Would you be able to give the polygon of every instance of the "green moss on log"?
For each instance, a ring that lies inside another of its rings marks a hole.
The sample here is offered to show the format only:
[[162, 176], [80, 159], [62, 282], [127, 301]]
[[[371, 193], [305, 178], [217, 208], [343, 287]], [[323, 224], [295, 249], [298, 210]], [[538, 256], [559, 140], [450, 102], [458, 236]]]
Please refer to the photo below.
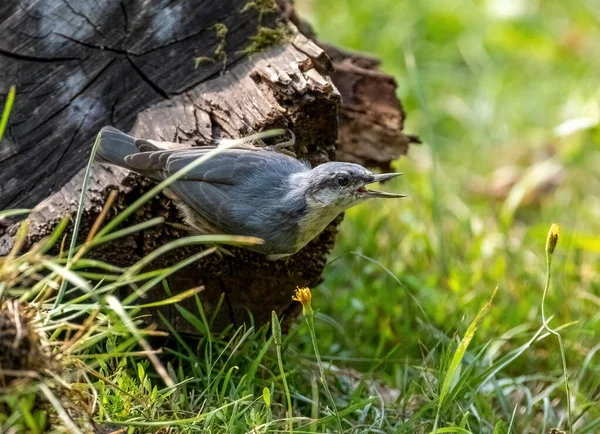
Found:
[[[226, 25], [222, 23], [217, 23], [211, 27], [215, 30], [218, 41], [217, 47], [214, 52], [216, 59], [223, 63], [223, 68], [227, 67], [226, 66], [227, 59], [226, 42], [226, 38], [228, 31], [228, 29]], [[213, 63], [217, 61], [213, 58], [205, 56], [200, 56], [195, 58], [195, 68], [197, 68], [203, 63], [209, 62]]]
[[261, 22], [263, 15], [276, 11], [278, 8], [276, 4], [275, 0], [252, 0], [248, 2], [240, 12], [243, 13], [254, 9], [254, 10], [258, 11], [259, 24]]
[[250, 37], [251, 43], [243, 52], [249, 55], [259, 52], [276, 45], [282, 44], [291, 40], [294, 34], [290, 27], [283, 23], [278, 23], [276, 27], [274, 28], [260, 26], [257, 28], [257, 32], [254, 36]]

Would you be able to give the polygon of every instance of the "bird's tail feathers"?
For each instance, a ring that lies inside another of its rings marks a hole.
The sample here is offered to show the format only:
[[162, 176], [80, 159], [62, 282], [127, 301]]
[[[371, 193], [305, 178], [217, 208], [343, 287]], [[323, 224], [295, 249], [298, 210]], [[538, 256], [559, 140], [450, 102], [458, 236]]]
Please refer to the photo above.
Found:
[[103, 128], [100, 133], [100, 140], [97, 151], [97, 157], [100, 162], [105, 162], [127, 168], [124, 160], [127, 155], [130, 155], [138, 152], [135, 141], [135, 138], [112, 127], [108, 126]]

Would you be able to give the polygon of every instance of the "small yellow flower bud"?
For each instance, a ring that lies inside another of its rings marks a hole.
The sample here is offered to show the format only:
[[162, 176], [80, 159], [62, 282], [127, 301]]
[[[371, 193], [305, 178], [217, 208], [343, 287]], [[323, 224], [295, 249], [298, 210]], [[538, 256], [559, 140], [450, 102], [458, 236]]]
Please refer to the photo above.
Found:
[[560, 229], [558, 224], [553, 223], [550, 228], [549, 232], [548, 233], [546, 244], [546, 252], [551, 255], [554, 251], [556, 247], [558, 241]]
[[301, 302], [303, 307], [303, 313], [305, 317], [312, 317], [313, 313], [311, 303], [312, 295], [310, 289], [306, 287], [302, 288], [297, 287], [294, 295], [291, 299]]

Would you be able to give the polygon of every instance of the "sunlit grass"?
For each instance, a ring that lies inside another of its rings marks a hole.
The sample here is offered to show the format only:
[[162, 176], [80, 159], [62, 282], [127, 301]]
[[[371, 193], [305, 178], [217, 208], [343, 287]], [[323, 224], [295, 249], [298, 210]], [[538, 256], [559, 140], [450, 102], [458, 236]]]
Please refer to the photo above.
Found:
[[[392, 0], [324, 2], [306, 0], [298, 3], [323, 41], [377, 54], [384, 70], [397, 76], [399, 95], [408, 114], [406, 131], [419, 133], [426, 142], [397, 163], [395, 169], [406, 173], [402, 180], [392, 181], [391, 190], [406, 192], [409, 197], [398, 204], [376, 204], [347, 211], [333, 256], [341, 258], [328, 266], [322, 292], [329, 305], [322, 305], [317, 328], [322, 352], [367, 370], [369, 360], [400, 343], [396, 364], [388, 362], [378, 374], [406, 390], [404, 360], [415, 365], [443, 364], [446, 341], [470, 322], [489, 295], [489, 288], [499, 285], [499, 294], [469, 347], [486, 349], [481, 357], [490, 364], [519, 349], [521, 355], [505, 365], [491, 390], [489, 384], [472, 397], [476, 405], [489, 398], [488, 391], [496, 397], [487, 416], [500, 419], [515, 432], [539, 432], [540, 427], [567, 426], [561, 354], [555, 340], [536, 341], [541, 321], [541, 301], [545, 280], [544, 238], [551, 222], [560, 222], [563, 238], [554, 255], [553, 291], [546, 299], [546, 312], [553, 313], [553, 326], [566, 325], [561, 331], [571, 378], [591, 363], [595, 368], [584, 372], [590, 384], [573, 393], [575, 426], [594, 432], [598, 422], [577, 422], [578, 414], [597, 419], [598, 393], [600, 359], [593, 352], [600, 337], [598, 330], [600, 200], [594, 192], [600, 190], [597, 167], [600, 162], [599, 91], [597, 82], [600, 66], [593, 44], [600, 35], [599, 13], [589, 2], [449, 2], [430, 0], [416, 3]], [[490, 179], [492, 171], [507, 164], [525, 167], [551, 156], [567, 173], [559, 188], [535, 206], [518, 206], [512, 215], [503, 201], [472, 193], [470, 185]], [[470, 409], [462, 406], [456, 415], [446, 413], [447, 421], [460, 425], [463, 416], [481, 421]], [[473, 432], [493, 431], [493, 427], [478, 426]], [[534, 397], [527, 402], [517, 397], [524, 392]], [[348, 254], [354, 250], [378, 262]]]

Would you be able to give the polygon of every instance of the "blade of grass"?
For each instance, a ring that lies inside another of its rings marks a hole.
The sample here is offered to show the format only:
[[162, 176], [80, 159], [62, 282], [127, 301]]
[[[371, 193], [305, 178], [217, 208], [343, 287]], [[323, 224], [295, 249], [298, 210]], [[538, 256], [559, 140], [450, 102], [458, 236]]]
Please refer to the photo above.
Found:
[[40, 261], [45, 267], [61, 276], [64, 282], [69, 282], [74, 285], [78, 288], [88, 293], [92, 292], [92, 288], [89, 283], [89, 282], [82, 278], [77, 274], [70, 270], [66, 267], [61, 266], [50, 260], [44, 260]]
[[163, 281], [169, 276], [195, 262], [215, 252], [217, 248], [210, 248], [188, 258], [163, 271], [158, 275], [147, 282], [123, 300], [123, 305], [128, 305], [134, 302], [139, 297], [143, 295], [156, 285]]
[[[71, 269], [74, 270], [85, 268], [99, 268], [108, 272], [122, 274], [126, 269], [119, 267], [115, 266], [99, 260], [83, 258], [76, 263], [72, 265]], [[65, 259], [61, 260], [57, 260], [56, 263], [66, 263]]]
[[157, 307], [164, 306], [180, 302], [204, 290], [204, 285], [199, 287], [190, 289], [182, 292], [166, 299], [156, 302], [138, 305], [136, 307], [141, 309]]
[[4, 274], [9, 271], [13, 262], [15, 260], [25, 241], [26, 236], [29, 229], [29, 224], [28, 220], [24, 220], [19, 227], [18, 231], [16, 235], [14, 243], [7, 257], [3, 258], [2, 266], [0, 268], [0, 277]]
[[8, 210], [4, 210], [0, 211], [0, 220], [10, 217], [26, 214], [28, 214], [33, 210], [29, 209], [10, 209]]
[[14, 103], [16, 92], [16, 88], [13, 84], [9, 90], [3, 111], [2, 116], [0, 119], [0, 141], [1, 141], [5, 132], [6, 128], [8, 124], [8, 120]]
[[275, 344], [279, 369], [280, 371], [285, 392], [288, 408], [288, 430], [290, 434], [293, 433], [293, 421], [292, 423], [293, 414], [290, 390], [287, 382], [286, 375], [283, 365], [282, 354], [281, 356], [282, 336], [281, 327], [275, 311], [272, 311], [271, 323], [273, 340]]
[[111, 190], [107, 199], [100, 214], [96, 219], [86, 238], [84, 246], [88, 246], [92, 241], [97, 233], [109, 212], [112, 205], [116, 199], [118, 194], [118, 190]]
[[65, 230], [70, 220], [69, 216], [64, 216], [55, 228], [48, 239], [44, 243], [40, 251], [43, 254], [48, 252], [56, 243], [58, 241]]
[[58, 415], [65, 425], [65, 426], [69, 428], [70, 432], [77, 434], [84, 434], [77, 426], [68, 414], [64, 408], [61, 404], [58, 398], [56, 397], [45, 383], [40, 383], [39, 386], [40, 389], [45, 398], [49, 401], [56, 411]]
[[111, 241], [130, 235], [134, 233], [139, 232], [160, 224], [164, 223], [165, 219], [162, 217], [157, 217], [134, 225], [106, 235], [104, 236], [97, 236], [90, 242], [89, 247], [95, 247], [102, 244]]
[[222, 413], [224, 409], [234, 405], [249, 401], [254, 395], [247, 395], [215, 409], [192, 418], [181, 419], [177, 420], [169, 419], [171, 420], [153, 421], [138, 421], [134, 420], [124, 421], [115, 421], [114, 424], [126, 426], [155, 427], [189, 425], [202, 421], [211, 417], [216, 414]]
[[[335, 414], [330, 415], [322, 418], [317, 421], [318, 424], [323, 425], [331, 422], [348, 415], [356, 411], [361, 409], [375, 401], [380, 398], [376, 397], [371, 397], [362, 401], [347, 407], [345, 409], [341, 410]], [[313, 423], [312, 421], [304, 426], [309, 426]]]
[[141, 334], [131, 319], [124, 310], [123, 307], [116, 297], [111, 295], [105, 298], [108, 304], [117, 314], [121, 319], [123, 323], [140, 344], [147, 353], [148, 358], [152, 363], [157, 372], [167, 386], [172, 386], [176, 383], [171, 378], [162, 364], [154, 353], [153, 350], [146, 340]]
[[458, 375], [460, 365], [464, 357], [468, 347], [477, 329], [491, 306], [499, 286], [496, 286], [489, 301], [484, 305], [475, 318], [469, 326], [463, 338], [456, 349], [447, 371], [440, 391], [436, 415], [433, 432], [436, 433], [438, 423], [442, 408], [445, 403], [445, 399], [452, 385], [455, 380], [455, 376]]
[[448, 433], [469, 434], [473, 434], [468, 430], [463, 428], [457, 427], [447, 427], [443, 428], [440, 428], [435, 431], [433, 431], [429, 434], [434, 434], [435, 432], [440, 433]]
[[[92, 147], [89, 160], [85, 170], [77, 212], [71, 239], [70, 247], [68, 251], [66, 267], [70, 268], [70, 264], [74, 254], [77, 243], [77, 239], [82, 220], [83, 212], [87, 195], [87, 191], [91, 174], [92, 167], [100, 140], [100, 134], [98, 134]], [[63, 279], [54, 303], [54, 309], [59, 306], [63, 299], [66, 289], [66, 280]], [[48, 315], [45, 320], [48, 321], [52, 316]]]
[[128, 268], [123, 275], [124, 280], [136, 274], [142, 269], [160, 256], [170, 251], [181, 247], [199, 244], [217, 244], [240, 245], [253, 245], [262, 244], [262, 240], [258, 238], [252, 237], [228, 235], [196, 235], [174, 240], [165, 245], [158, 248], [145, 256], [140, 260]]
[[186, 350], [189, 355], [194, 361], [196, 364], [200, 365], [201, 362], [197, 354], [189, 345], [183, 337], [176, 331], [174, 327], [168, 319], [158, 310], [158, 315], [161, 320], [169, 332], [182, 347]]

